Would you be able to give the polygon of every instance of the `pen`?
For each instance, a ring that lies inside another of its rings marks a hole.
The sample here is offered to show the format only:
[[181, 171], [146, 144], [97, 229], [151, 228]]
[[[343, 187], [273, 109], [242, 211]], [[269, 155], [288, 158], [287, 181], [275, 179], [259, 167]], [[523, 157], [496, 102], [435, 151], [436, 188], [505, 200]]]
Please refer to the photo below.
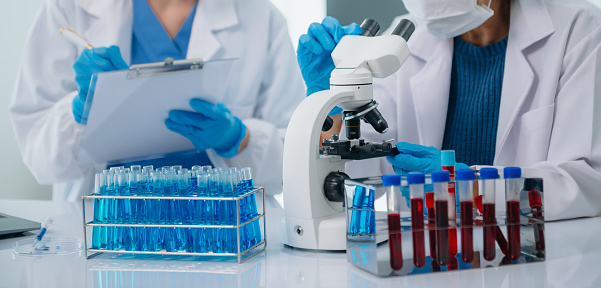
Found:
[[94, 47], [89, 43], [88, 43], [86, 39], [81, 36], [76, 32], [72, 29], [68, 28], [61, 28], [58, 32], [68, 40], [79, 47], [83, 47], [86, 49], [91, 49]]
[[50, 217], [46, 217], [44, 221], [43, 221], [41, 225], [41, 229], [39, 233], [36, 237], [32, 246], [35, 247], [38, 242], [41, 241], [45, 234], [47, 230], [53, 222], [53, 219]]

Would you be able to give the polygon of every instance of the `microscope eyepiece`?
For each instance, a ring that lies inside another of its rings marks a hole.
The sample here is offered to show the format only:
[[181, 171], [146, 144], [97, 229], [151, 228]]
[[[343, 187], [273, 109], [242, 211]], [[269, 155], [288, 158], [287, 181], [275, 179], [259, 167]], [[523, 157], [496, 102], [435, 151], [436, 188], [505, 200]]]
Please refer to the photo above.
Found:
[[380, 28], [379, 24], [375, 20], [368, 18], [364, 20], [360, 26], [362, 29], [362, 33], [359, 35], [364, 36], [371, 37], [376, 36], [380, 29]]
[[405, 19], [402, 19], [392, 32], [391, 34], [400, 36], [406, 40], [404, 41], [408, 41], [415, 29], [415, 25], [409, 20]]

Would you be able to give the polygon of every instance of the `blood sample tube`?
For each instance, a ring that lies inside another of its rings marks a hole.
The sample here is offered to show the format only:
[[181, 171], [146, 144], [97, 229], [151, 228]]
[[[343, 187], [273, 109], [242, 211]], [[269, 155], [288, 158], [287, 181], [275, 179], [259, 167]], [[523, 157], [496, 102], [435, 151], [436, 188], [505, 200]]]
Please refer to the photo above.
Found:
[[535, 244], [536, 250], [541, 251], [545, 250], [544, 229], [544, 225], [540, 222], [544, 221], [543, 212], [543, 204], [541, 192], [542, 186], [539, 179], [531, 178], [527, 178], [524, 182], [524, 190], [528, 191], [529, 202], [530, 208], [531, 206], [532, 217], [541, 221], [539, 221], [533, 225], [534, 231], [535, 240]]
[[457, 244], [457, 238], [456, 217], [457, 213], [456, 206], [456, 188], [454, 180], [455, 180], [455, 151], [451, 150], [443, 150], [441, 153], [441, 161], [442, 169], [449, 172], [450, 181], [448, 185], [448, 194], [449, 200], [448, 204], [449, 230], [449, 252], [451, 257], [453, 257], [458, 253]]
[[436, 262], [436, 244], [435, 215], [434, 202], [435, 204], [434, 196], [434, 192], [425, 192], [425, 199], [428, 218], [429, 243], [430, 251], [430, 255], [433, 260], [432, 262]]
[[412, 229], [413, 251], [413, 260], [414, 266], [419, 268], [424, 267], [426, 263], [425, 254], [424, 221], [424, 193], [425, 175], [422, 173], [412, 172], [407, 175], [407, 181], [409, 186], [411, 205]]
[[434, 188], [435, 197], [436, 227], [436, 239], [437, 249], [436, 253], [437, 257], [437, 261], [439, 265], [447, 265], [449, 260], [449, 242], [448, 227], [449, 223], [448, 214], [448, 191], [449, 171], [433, 171], [431, 175]]
[[521, 254], [520, 233], [520, 208], [519, 195], [522, 187], [521, 174], [521, 169], [518, 167], [504, 167], [505, 188], [506, 208], [507, 230], [507, 236], [509, 256], [510, 259], [515, 260], [519, 259]]
[[399, 270], [403, 267], [402, 246], [400, 211], [402, 203], [402, 196], [399, 188], [401, 181], [400, 175], [393, 174], [395, 175], [383, 175], [382, 178], [383, 186], [386, 187], [387, 198], [388, 216], [389, 247], [390, 251], [390, 265], [393, 270]]
[[461, 169], [457, 171], [456, 186], [459, 194], [460, 206], [461, 242], [461, 254], [462, 260], [466, 263], [471, 263], [474, 257], [473, 244], [473, 193], [472, 195], [473, 187], [473, 182], [475, 178], [475, 172], [471, 169]]
[[495, 182], [499, 177], [497, 168], [482, 168], [480, 171], [480, 176], [482, 183], [483, 218], [483, 255], [486, 260], [490, 261], [494, 259], [496, 255], [495, 251], [496, 229], [497, 228], [495, 214]]

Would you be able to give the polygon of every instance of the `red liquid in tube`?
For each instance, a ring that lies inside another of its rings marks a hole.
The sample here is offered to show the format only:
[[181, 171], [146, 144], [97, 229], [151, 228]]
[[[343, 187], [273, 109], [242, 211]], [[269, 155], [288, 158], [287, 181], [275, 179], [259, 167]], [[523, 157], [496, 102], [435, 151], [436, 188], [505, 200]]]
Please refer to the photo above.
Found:
[[486, 260], [490, 261], [495, 258], [495, 241], [497, 237], [497, 232], [498, 226], [496, 226], [495, 209], [495, 203], [483, 203], [483, 240], [484, 244], [483, 249], [483, 256]]
[[437, 243], [437, 256], [438, 264], [443, 265], [448, 265], [449, 255], [448, 222], [448, 205], [446, 200], [437, 200], [435, 206], [436, 213]]
[[400, 270], [403, 265], [401, 231], [400, 214], [388, 214], [389, 243], [390, 251], [390, 265], [393, 270]]
[[413, 246], [413, 251], [414, 259], [413, 257], [414, 266], [420, 268], [426, 265], [425, 252], [424, 225], [423, 199], [419, 198], [411, 199], [412, 226]]
[[467, 263], [472, 263], [474, 255], [473, 248], [473, 203], [470, 201], [465, 201], [460, 203], [461, 230], [461, 252], [462, 260]]
[[[530, 190], [528, 193], [529, 198], [529, 202], [532, 212], [532, 216], [537, 219], [542, 221], [543, 219], [542, 202], [542, 198], [540, 194], [540, 191], [536, 190]], [[535, 246], [537, 250], [541, 251], [545, 249], [544, 232], [544, 226], [538, 223], [534, 225], [535, 241]]]
[[509, 258], [513, 260], [517, 260], [521, 256], [520, 235], [520, 230], [519, 201], [507, 201], [507, 238], [508, 242]]
[[435, 223], [434, 197], [434, 193], [432, 192], [425, 193], [426, 197], [426, 206], [428, 214], [428, 225], [429, 239], [430, 255], [433, 260], [432, 262], [436, 262], [436, 238]]

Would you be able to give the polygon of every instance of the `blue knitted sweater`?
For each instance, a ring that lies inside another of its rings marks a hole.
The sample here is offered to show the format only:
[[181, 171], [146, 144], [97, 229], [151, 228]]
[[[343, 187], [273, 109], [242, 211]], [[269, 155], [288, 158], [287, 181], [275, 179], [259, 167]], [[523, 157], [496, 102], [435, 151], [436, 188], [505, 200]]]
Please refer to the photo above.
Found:
[[505, 58], [507, 43], [507, 38], [484, 47], [476, 47], [457, 37], [454, 40], [454, 50], [449, 100], [443, 145], [443, 150], [455, 150], [457, 162], [461, 162], [470, 165], [492, 165], [494, 160], [497, 128], [504, 71]]

